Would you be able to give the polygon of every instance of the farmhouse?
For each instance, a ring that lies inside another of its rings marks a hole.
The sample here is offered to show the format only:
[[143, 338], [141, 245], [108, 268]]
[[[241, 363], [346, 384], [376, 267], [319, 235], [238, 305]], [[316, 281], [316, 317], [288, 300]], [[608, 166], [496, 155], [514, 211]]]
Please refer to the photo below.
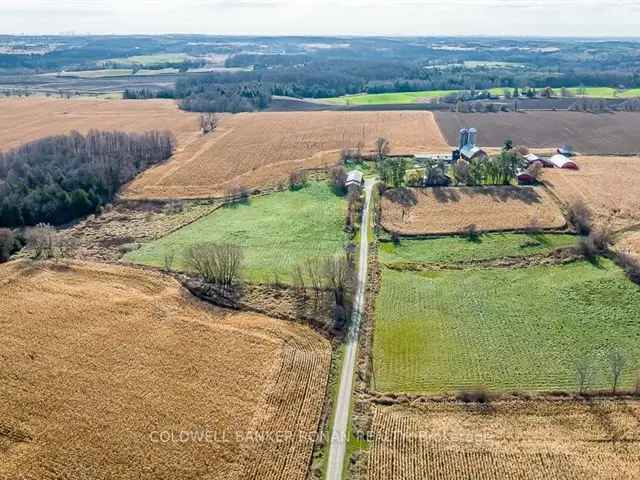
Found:
[[355, 187], [359, 188], [363, 186], [364, 182], [363, 172], [356, 170], [352, 170], [354, 171], [349, 172], [344, 186], [348, 189]]
[[554, 167], [567, 169], [578, 170], [578, 166], [576, 162], [561, 154], [557, 154], [550, 158], [549, 162], [553, 164]]

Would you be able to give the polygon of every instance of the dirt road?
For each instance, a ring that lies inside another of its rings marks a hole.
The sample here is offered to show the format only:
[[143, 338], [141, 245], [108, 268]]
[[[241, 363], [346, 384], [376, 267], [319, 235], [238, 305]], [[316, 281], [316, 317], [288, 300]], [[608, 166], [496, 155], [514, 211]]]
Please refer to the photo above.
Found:
[[371, 195], [374, 183], [367, 180], [365, 187], [366, 197], [364, 211], [362, 216], [360, 253], [357, 290], [354, 305], [353, 318], [346, 342], [338, 395], [336, 400], [334, 421], [330, 446], [326, 480], [341, 480], [345, 458], [349, 417], [358, 342], [358, 334], [362, 313], [364, 309], [368, 262], [368, 223]]

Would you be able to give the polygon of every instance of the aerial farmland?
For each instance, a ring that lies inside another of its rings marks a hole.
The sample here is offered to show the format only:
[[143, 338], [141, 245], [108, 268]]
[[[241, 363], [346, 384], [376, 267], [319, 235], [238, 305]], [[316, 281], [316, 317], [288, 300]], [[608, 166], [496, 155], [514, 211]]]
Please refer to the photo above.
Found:
[[639, 81], [634, 69], [639, 43], [554, 40], [328, 38], [169, 36], [0, 39], [0, 404], [0, 479], [25, 479], [414, 480], [468, 479], [497, 480], [640, 480], [640, 204]]

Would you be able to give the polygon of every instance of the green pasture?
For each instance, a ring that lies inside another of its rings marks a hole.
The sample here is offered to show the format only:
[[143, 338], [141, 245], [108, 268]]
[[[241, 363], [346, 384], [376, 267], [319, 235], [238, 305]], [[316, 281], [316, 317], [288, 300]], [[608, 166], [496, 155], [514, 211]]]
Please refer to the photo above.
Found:
[[640, 365], [640, 287], [628, 280], [622, 271], [609, 260], [603, 259], [596, 264], [581, 261], [561, 266], [540, 266], [516, 269], [481, 269], [433, 271], [414, 273], [383, 268], [381, 289], [376, 301], [374, 343], [375, 388], [380, 392], [441, 393], [481, 387], [500, 392], [529, 391], [576, 390], [576, 361], [589, 358], [593, 374], [588, 386], [593, 389], [609, 388], [611, 384], [607, 357], [613, 349], [623, 351], [628, 361], [623, 377], [624, 387], [633, 388]]
[[482, 234], [473, 240], [463, 236], [450, 236], [423, 240], [403, 239], [397, 244], [385, 241], [380, 243], [379, 254], [380, 262], [384, 264], [421, 263], [437, 263], [460, 262], [497, 259], [508, 257], [521, 257], [539, 254], [549, 253], [559, 248], [575, 245], [577, 237], [567, 234], [557, 234], [535, 233], [530, 234], [500, 233]]
[[234, 244], [243, 247], [244, 257], [244, 276], [247, 280], [257, 282], [272, 282], [275, 278], [288, 283], [295, 266], [308, 259], [337, 255], [343, 252], [348, 239], [344, 231], [344, 224], [346, 212], [346, 201], [344, 197], [337, 196], [327, 184], [313, 182], [301, 190], [280, 192], [251, 199], [250, 203], [220, 209], [208, 216], [165, 237], [144, 245], [138, 250], [126, 255], [125, 260], [141, 264], [162, 267], [166, 255], [173, 252], [175, 257], [173, 268], [177, 270], [189, 270], [184, 254], [191, 245], [209, 242]]

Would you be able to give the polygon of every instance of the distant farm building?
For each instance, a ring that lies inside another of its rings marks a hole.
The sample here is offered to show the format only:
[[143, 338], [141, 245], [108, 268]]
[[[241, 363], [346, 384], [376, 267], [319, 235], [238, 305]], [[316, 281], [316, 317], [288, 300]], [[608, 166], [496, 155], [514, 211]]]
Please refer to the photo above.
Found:
[[567, 169], [578, 170], [578, 166], [576, 162], [561, 154], [556, 154], [548, 160], [553, 164], [554, 167], [559, 168]]
[[549, 159], [540, 157], [534, 154], [530, 153], [524, 157], [527, 161], [528, 166], [537, 162], [541, 164], [541, 166], [548, 168], [552, 168], [555, 166]]
[[522, 185], [531, 185], [536, 183], [536, 180], [533, 175], [531, 175], [528, 171], [524, 170], [518, 170], [516, 177], [519, 184]]
[[574, 155], [574, 150], [572, 146], [568, 145], [564, 145], [557, 150], [560, 155], [563, 155], [567, 157], [570, 157]]
[[470, 161], [474, 159], [480, 159], [488, 157], [487, 153], [482, 149], [476, 145], [477, 137], [477, 131], [474, 127], [469, 129], [464, 129], [460, 130], [458, 150], [454, 152], [453, 156], [454, 160], [461, 158], [467, 161]]
[[356, 170], [352, 170], [354, 171], [349, 172], [344, 186], [348, 189], [353, 188], [360, 188], [364, 185], [364, 181], [363, 172]]

